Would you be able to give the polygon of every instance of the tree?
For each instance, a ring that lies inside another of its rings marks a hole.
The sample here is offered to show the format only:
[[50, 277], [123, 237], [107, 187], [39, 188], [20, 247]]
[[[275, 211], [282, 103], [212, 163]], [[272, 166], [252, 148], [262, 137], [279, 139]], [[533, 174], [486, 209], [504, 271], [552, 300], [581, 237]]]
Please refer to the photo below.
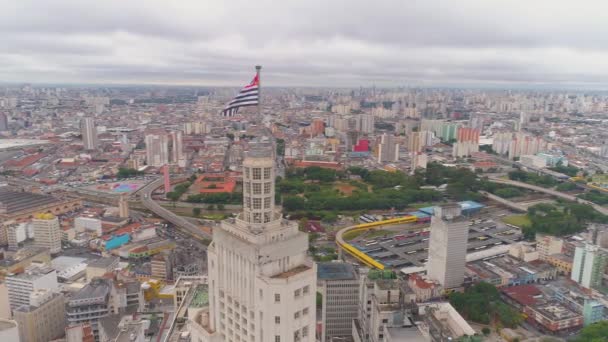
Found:
[[608, 335], [608, 321], [602, 321], [589, 325], [587, 327], [583, 328], [579, 336], [576, 340], [576, 342], [605, 342]]
[[217, 209], [220, 210], [224, 210], [225, 208], [224, 204], [220, 204], [222, 203], [218, 204], [217, 205]]
[[482, 333], [486, 336], [488, 336], [491, 332], [490, 328], [486, 327], [483, 327], [482, 329]]
[[193, 216], [194, 216], [198, 217], [201, 213], [201, 209], [197, 207], [196, 207], [192, 209]]
[[214, 210], [215, 207], [214, 204], [209, 204], [207, 207], [208, 210]]
[[177, 192], [173, 191], [172, 192], [168, 192], [166, 195], [167, 198], [174, 202], [178, 201], [181, 196], [181, 194]]

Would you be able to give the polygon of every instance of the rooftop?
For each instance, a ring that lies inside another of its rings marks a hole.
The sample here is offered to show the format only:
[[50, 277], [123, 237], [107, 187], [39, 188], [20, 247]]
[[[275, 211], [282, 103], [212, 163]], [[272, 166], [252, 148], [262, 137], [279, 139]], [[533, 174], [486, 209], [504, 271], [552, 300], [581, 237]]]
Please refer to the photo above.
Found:
[[352, 280], [356, 279], [356, 276], [354, 268], [351, 264], [347, 263], [336, 263], [329, 262], [325, 263], [317, 263], [317, 276], [319, 280]]
[[118, 262], [119, 257], [103, 257], [91, 261], [88, 263], [88, 267], [106, 268], [115, 263]]
[[9, 329], [15, 328], [17, 327], [17, 323], [14, 321], [10, 320], [0, 319], [0, 331], [8, 330]]
[[199, 308], [207, 306], [209, 303], [209, 296], [208, 289], [207, 285], [199, 284], [195, 289], [192, 299], [190, 303], [190, 307], [195, 308]]
[[289, 270], [275, 275], [270, 278], [279, 279], [284, 279], [289, 278], [298, 274], [306, 271], [311, 269], [311, 267], [307, 265], [300, 265]]
[[7, 190], [0, 190], [0, 213], [5, 214], [11, 214], [17, 212], [35, 209], [39, 207], [58, 203], [60, 201], [53, 196]]
[[93, 279], [92, 281], [74, 295], [70, 300], [70, 302], [88, 299], [104, 298], [109, 295], [111, 289], [111, 285], [109, 280], [103, 279]]

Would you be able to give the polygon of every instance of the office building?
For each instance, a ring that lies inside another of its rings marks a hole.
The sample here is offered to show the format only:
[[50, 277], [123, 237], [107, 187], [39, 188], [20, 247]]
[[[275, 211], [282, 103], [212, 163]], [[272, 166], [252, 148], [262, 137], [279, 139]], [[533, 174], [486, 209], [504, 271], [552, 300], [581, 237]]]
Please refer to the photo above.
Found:
[[150, 134], [145, 136], [146, 150], [146, 155], [147, 165], [158, 167], [162, 166], [169, 163], [169, 140], [166, 134]]
[[43, 289], [32, 292], [30, 299], [30, 305], [17, 308], [14, 312], [14, 320], [18, 322], [20, 336], [22, 341], [35, 342], [45, 342], [54, 340], [63, 336], [65, 327], [65, 303], [63, 294]]
[[443, 288], [447, 289], [461, 287], [464, 278], [468, 236], [468, 228], [467, 221], [461, 215], [461, 207], [457, 204], [449, 204], [436, 207], [431, 222], [429, 246], [429, 254], [427, 268], [427, 274], [429, 278], [438, 281]]
[[25, 270], [25, 272], [18, 274], [8, 275], [6, 279], [6, 283], [8, 290], [9, 301], [11, 309], [15, 310], [19, 307], [24, 306], [31, 306], [31, 301], [30, 294], [37, 290], [44, 289], [53, 291], [58, 289], [57, 274], [55, 270], [45, 266], [31, 266]]
[[97, 129], [95, 125], [95, 122], [93, 118], [82, 118], [80, 122], [81, 133], [82, 137], [83, 145], [85, 150], [93, 150], [97, 149], [98, 144], [97, 133]]
[[34, 234], [34, 239], [36, 246], [47, 248], [49, 249], [51, 254], [55, 254], [61, 252], [61, 230], [58, 218], [52, 214], [37, 214], [32, 221]]
[[76, 293], [68, 300], [66, 308], [67, 318], [68, 325], [89, 324], [93, 331], [96, 341], [99, 341], [98, 324], [100, 319], [107, 316], [111, 313], [111, 297], [112, 285], [110, 280], [101, 278], [95, 278], [84, 287]]
[[223, 221], [221, 227], [215, 229], [213, 239], [208, 251], [208, 257], [210, 304], [207, 327], [212, 333], [204, 341], [241, 341], [256, 342], [315, 341], [316, 265], [307, 257], [308, 243], [307, 235], [299, 231], [297, 223], [284, 220], [274, 204], [275, 174], [273, 150], [269, 149], [248, 151], [243, 163], [244, 210], [236, 218]]
[[586, 243], [588, 244], [576, 247], [574, 256], [571, 279], [586, 288], [596, 288], [602, 286], [602, 279], [606, 265], [608, 264], [608, 251], [598, 246]]
[[323, 295], [322, 306], [322, 319], [321, 342], [330, 342], [337, 338], [343, 338], [352, 337], [352, 321], [358, 317], [359, 305], [359, 279], [352, 264], [342, 262], [338, 263], [321, 263], [317, 265], [317, 281], [318, 291]]
[[16, 321], [4, 319], [0, 319], [0, 341], [21, 342], [28, 342], [20, 340], [18, 325]]
[[399, 145], [395, 141], [395, 137], [390, 134], [385, 133], [381, 136], [378, 148], [378, 157], [377, 161], [380, 163], [398, 161], [399, 157]]

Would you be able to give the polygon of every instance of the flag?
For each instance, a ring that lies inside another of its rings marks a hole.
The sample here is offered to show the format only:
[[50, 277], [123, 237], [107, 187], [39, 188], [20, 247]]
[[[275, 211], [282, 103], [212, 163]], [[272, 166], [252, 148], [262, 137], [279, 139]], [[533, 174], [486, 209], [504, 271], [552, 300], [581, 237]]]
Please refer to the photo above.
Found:
[[252, 106], [256, 106], [259, 102], [259, 94], [258, 90], [259, 86], [259, 81], [257, 73], [251, 83], [242, 88], [236, 97], [226, 105], [226, 106], [222, 111], [222, 116], [227, 117], [231, 117], [236, 115], [240, 107]]

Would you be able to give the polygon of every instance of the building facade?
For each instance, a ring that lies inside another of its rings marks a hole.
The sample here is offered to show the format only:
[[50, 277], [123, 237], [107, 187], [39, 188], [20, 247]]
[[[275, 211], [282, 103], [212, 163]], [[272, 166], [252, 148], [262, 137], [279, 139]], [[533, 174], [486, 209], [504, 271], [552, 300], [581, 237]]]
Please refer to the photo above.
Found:
[[37, 246], [49, 249], [51, 254], [56, 254], [61, 252], [61, 230], [58, 218], [52, 214], [38, 214], [32, 221], [34, 233], [34, 239]]
[[467, 221], [461, 215], [461, 207], [457, 204], [450, 204], [437, 207], [431, 221], [429, 248], [429, 254], [427, 268], [427, 273], [430, 279], [438, 281], [441, 286], [445, 289], [455, 288], [461, 286], [464, 278], [468, 236], [468, 228]]
[[571, 279], [586, 288], [596, 288], [602, 285], [602, 279], [606, 265], [608, 264], [608, 251], [595, 245], [590, 244], [586, 244], [583, 246], [576, 246], [575, 251], [572, 270]]
[[345, 263], [330, 263], [321, 263], [317, 265], [317, 283], [319, 292], [323, 295], [322, 306], [322, 319], [321, 342], [332, 342], [334, 338], [346, 338], [352, 336], [352, 321], [358, 317], [359, 307], [359, 280], [354, 268], [351, 264]]
[[45, 342], [57, 339], [64, 335], [65, 323], [65, 302], [63, 294], [44, 289], [40, 289], [32, 293], [30, 297], [30, 305], [17, 308], [14, 312], [14, 320], [18, 322], [19, 328], [19, 333], [22, 341], [35, 342]]
[[169, 140], [166, 134], [151, 134], [145, 136], [146, 150], [146, 155], [147, 165], [156, 167], [160, 167], [164, 165], [169, 163]]
[[29, 267], [24, 273], [11, 275], [7, 276], [6, 283], [8, 290], [9, 302], [12, 310], [14, 310], [22, 306], [31, 306], [31, 299], [30, 294], [37, 290], [44, 289], [53, 291], [58, 289], [57, 274], [55, 270], [48, 267]]
[[223, 221], [221, 227], [214, 231], [213, 241], [208, 251], [209, 287], [211, 296], [208, 328], [214, 333], [209, 336], [208, 341], [245, 341], [256, 342], [315, 341], [316, 266], [307, 256], [308, 236], [298, 230], [297, 224], [284, 220], [274, 206], [274, 157], [271, 149], [264, 151], [250, 151], [244, 161], [244, 211], [234, 219]]

